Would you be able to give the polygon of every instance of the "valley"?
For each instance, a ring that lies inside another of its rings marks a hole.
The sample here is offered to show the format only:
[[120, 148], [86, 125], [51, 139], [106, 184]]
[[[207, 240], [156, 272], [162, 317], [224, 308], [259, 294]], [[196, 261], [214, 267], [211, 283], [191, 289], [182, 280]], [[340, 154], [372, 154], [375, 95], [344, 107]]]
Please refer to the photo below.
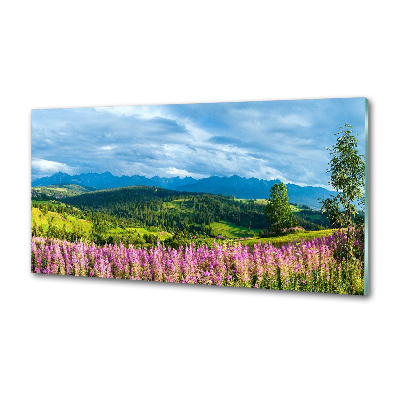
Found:
[[[159, 241], [173, 247], [193, 243], [211, 245], [216, 241], [243, 241], [247, 243], [272, 241], [276, 238], [264, 238], [269, 226], [265, 214], [266, 199], [238, 199], [226, 196], [183, 192], [156, 187], [138, 186], [101, 190], [85, 187], [75, 184], [61, 184], [33, 188], [32, 209], [32, 231], [34, 236], [43, 236], [69, 240], [82, 240], [91, 241], [97, 244], [116, 243], [132, 244], [136, 246], [151, 246]], [[313, 210], [306, 206], [292, 205], [293, 214], [304, 231], [296, 232], [296, 239], [321, 236], [317, 233], [329, 227], [329, 223], [320, 212]]]

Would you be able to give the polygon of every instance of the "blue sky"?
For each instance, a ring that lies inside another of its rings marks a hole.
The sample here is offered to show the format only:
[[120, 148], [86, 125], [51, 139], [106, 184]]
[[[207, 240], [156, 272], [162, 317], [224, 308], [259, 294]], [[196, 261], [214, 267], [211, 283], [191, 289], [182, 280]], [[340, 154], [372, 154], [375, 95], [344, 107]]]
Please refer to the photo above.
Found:
[[277, 179], [287, 183], [328, 187], [329, 176], [326, 172], [330, 158], [327, 148], [336, 143], [334, 134], [346, 122], [353, 125], [353, 131], [358, 134], [360, 154], [364, 154], [365, 98], [335, 99], [189, 104], [32, 110], [32, 178], [48, 176], [60, 171], [71, 174], [108, 171], [115, 175], [135, 175], [171, 177], [175, 176], [201, 178], [212, 176], [230, 176], [235, 174], [246, 178]]

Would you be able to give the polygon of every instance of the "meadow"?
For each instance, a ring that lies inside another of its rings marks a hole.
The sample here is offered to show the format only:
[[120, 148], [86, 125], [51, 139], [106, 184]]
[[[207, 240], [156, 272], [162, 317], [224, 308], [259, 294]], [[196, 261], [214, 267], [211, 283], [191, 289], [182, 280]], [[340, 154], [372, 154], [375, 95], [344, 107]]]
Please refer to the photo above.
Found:
[[[248, 245], [253, 245], [258, 242], [279, 245], [303, 239], [310, 239], [332, 234], [333, 230], [320, 228], [315, 231], [302, 231], [278, 237], [261, 238], [262, 228], [251, 228], [251, 219], [246, 227], [243, 222], [235, 223], [228, 219], [220, 219], [222, 217], [229, 218], [233, 214], [229, 208], [227, 212], [217, 214], [213, 209], [203, 209], [201, 217], [208, 214], [207, 226], [197, 217], [192, 198], [169, 199], [157, 207], [162, 207], [161, 215], [169, 215], [169, 220], [174, 219], [170, 216], [178, 216], [182, 224], [176, 225], [159, 226], [165, 221], [156, 219], [152, 222], [156, 224], [150, 227], [147, 220], [149, 211], [144, 209], [142, 202], [137, 202], [137, 208], [142, 207], [144, 212], [135, 216], [136, 220], [131, 218], [132, 213], [127, 213], [126, 208], [127, 218], [122, 218], [118, 212], [113, 215], [112, 210], [81, 209], [53, 199], [40, 199], [34, 198], [32, 202], [31, 218], [32, 224], [32, 235], [62, 239], [71, 241], [80, 240], [102, 244], [120, 242], [142, 246], [154, 246], [158, 241], [165, 242], [174, 247], [191, 243], [212, 245], [215, 241], [219, 243], [226, 240], [231, 243], [239, 240]], [[246, 201], [234, 199], [232, 204], [245, 202], [248, 206], [254, 203], [262, 203], [262, 201]], [[259, 221], [265, 220], [263, 214], [258, 210], [256, 217]], [[298, 207], [292, 206], [294, 212], [301, 212]], [[50, 189], [56, 190], [57, 186]], [[134, 203], [130, 202], [129, 207]]]
[[335, 229], [326, 229], [328, 230], [311, 231], [307, 231], [287, 234], [282, 236], [262, 238], [255, 238], [247, 239], [243, 240], [243, 244], [248, 245], [254, 245], [258, 243], [268, 243], [277, 246], [298, 242], [302, 240], [309, 240], [333, 235], [337, 230]]
[[98, 246], [84, 242], [71, 243], [62, 240], [33, 237], [31, 270], [35, 273], [69, 275], [166, 282], [259, 288], [300, 291], [348, 294], [364, 294], [364, 252], [363, 233], [355, 230], [335, 232], [330, 236], [311, 239], [280, 246], [259, 242], [251, 246], [244, 245], [240, 242], [232, 245], [227, 243], [221, 244], [214, 243], [213, 247], [189, 245], [175, 249], [163, 246], [160, 242], [156, 246], [149, 248], [137, 248], [131, 245], [113, 244]]
[[54, 185], [47, 189], [34, 190], [32, 201], [32, 273], [70, 275], [123, 279], [245, 287], [300, 291], [357, 294], [364, 294], [364, 240], [362, 232], [351, 230], [324, 229], [318, 222], [325, 225], [326, 221], [320, 212], [305, 206], [291, 205], [291, 210], [299, 226], [291, 231], [277, 235], [268, 233], [268, 225], [265, 215], [266, 200], [249, 200], [206, 194], [183, 193], [151, 187], [133, 187], [94, 191], [74, 185]]

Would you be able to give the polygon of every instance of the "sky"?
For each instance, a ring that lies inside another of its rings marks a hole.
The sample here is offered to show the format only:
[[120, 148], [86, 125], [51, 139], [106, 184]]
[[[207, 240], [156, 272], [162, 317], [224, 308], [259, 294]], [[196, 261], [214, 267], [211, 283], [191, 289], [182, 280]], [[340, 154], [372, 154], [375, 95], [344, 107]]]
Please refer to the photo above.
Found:
[[347, 122], [353, 126], [353, 133], [358, 134], [360, 154], [365, 155], [365, 98], [360, 98], [242, 102], [81, 108], [32, 110], [32, 179], [63, 172], [71, 175], [89, 172], [101, 173], [108, 171], [117, 176], [128, 175], [158, 176], [162, 177], [189, 176], [198, 179], [214, 176], [228, 176], [237, 175], [248, 178], [253, 177], [260, 179], [278, 179], [285, 183], [329, 187], [329, 175], [327, 171], [330, 155], [326, 147], [332, 147], [336, 141], [335, 133]]

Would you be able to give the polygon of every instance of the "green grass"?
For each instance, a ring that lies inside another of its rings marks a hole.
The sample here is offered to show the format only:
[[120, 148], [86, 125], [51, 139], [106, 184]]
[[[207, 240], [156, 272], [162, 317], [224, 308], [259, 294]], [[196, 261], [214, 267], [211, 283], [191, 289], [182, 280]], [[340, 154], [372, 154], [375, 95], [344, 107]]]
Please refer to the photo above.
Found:
[[268, 200], [264, 199], [249, 199], [235, 198], [235, 201], [243, 202], [246, 203], [253, 202], [257, 204], [267, 205]]
[[[241, 199], [235, 198], [236, 201], [244, 202], [245, 203], [253, 202], [256, 204], [266, 205], [268, 202], [268, 200], [266, 199]], [[290, 206], [293, 213], [294, 212], [300, 212], [302, 209], [298, 207], [291, 204]]]
[[164, 202], [163, 205], [165, 208], [170, 209], [180, 209], [180, 205], [176, 202], [174, 201], [170, 201], [172, 202]]
[[[321, 213], [316, 212], [313, 214], [308, 214], [307, 213], [306, 218], [311, 220], [311, 222], [315, 222], [316, 218], [321, 219]], [[299, 209], [297, 211], [293, 211], [294, 213], [295, 214], [303, 210]], [[303, 217], [304, 219], [304, 216]]]
[[124, 229], [120, 227], [115, 227], [117, 228], [112, 228], [107, 230], [107, 233], [112, 234], [124, 233], [125, 231]]
[[[32, 202], [32, 206], [35, 206], [37, 204], [54, 204], [55, 201], [53, 200], [47, 200], [39, 199], [41, 200], [36, 199], [32, 199], [31, 202]], [[63, 206], [65, 206], [65, 204], [61, 203], [57, 203]]]
[[[246, 239], [240, 242], [247, 245], [253, 245], [258, 242], [265, 243], [270, 243], [276, 245], [280, 245], [304, 239], [310, 239], [318, 237], [331, 235], [334, 230], [309, 231], [296, 233], [279, 237], [259, 238], [260, 229], [249, 229], [245, 226], [239, 226], [227, 221], [222, 220], [218, 222], [214, 222], [210, 224], [214, 234], [222, 236], [233, 241], [244, 238], [252, 237], [252, 239]], [[49, 211], [47, 214], [43, 214], [39, 209], [35, 207], [35, 203], [46, 203], [45, 201], [40, 201], [32, 200], [32, 222], [42, 226], [45, 232], [47, 231], [50, 219], [53, 225], [60, 229], [64, 226], [67, 231], [74, 231], [77, 227], [85, 232], [91, 232], [93, 224], [89, 221], [80, 219], [65, 213], [61, 214]], [[172, 234], [155, 227], [147, 228], [140, 227], [130, 228], [123, 228], [116, 226], [114, 227], [109, 227], [105, 233], [110, 235], [119, 234], [135, 233], [143, 237], [143, 235], [155, 235], [162, 241], [173, 236]], [[172, 215], [179, 213], [184, 215], [192, 212], [192, 202], [187, 198], [183, 198], [164, 203], [164, 207], [169, 208]], [[299, 207], [291, 206], [294, 213], [301, 211]], [[259, 199], [255, 201], [261, 204], [266, 204], [266, 199]], [[242, 199], [237, 199], [237, 201], [248, 202], [252, 200]], [[50, 200], [47, 203], [52, 204], [55, 200]]]
[[136, 228], [126, 228], [130, 231], [140, 233], [141, 235], [146, 234], [151, 234], [155, 235], [162, 241], [168, 238], [174, 236], [170, 233], [165, 231], [159, 230], [152, 230], [140, 227]]
[[187, 205], [186, 203], [191, 200], [187, 199], [183, 198], [184, 199], [176, 199], [168, 202], [164, 202], [163, 205], [165, 208], [172, 209], [170, 208], [175, 209], [180, 211], [187, 212], [189, 209], [190, 211], [192, 210], [192, 206]]
[[92, 227], [92, 223], [88, 221], [82, 219], [78, 219], [71, 215], [66, 215], [65, 217], [58, 213], [50, 211], [45, 214], [41, 213], [43, 212], [37, 208], [33, 207], [31, 214], [31, 219], [32, 223], [35, 222], [38, 226], [40, 225], [47, 231], [50, 221], [55, 227], [60, 228], [65, 227], [67, 231], [73, 231], [74, 227], [78, 227], [82, 229], [86, 232], [90, 231]]
[[248, 227], [238, 226], [232, 223], [225, 221], [221, 221], [219, 222], [214, 222], [210, 224], [211, 227], [216, 235], [220, 235], [229, 238], [236, 238], [251, 237], [259, 234], [260, 229], [253, 229], [249, 231]]
[[263, 244], [264, 243], [269, 243], [275, 245], [283, 245], [288, 243], [297, 241], [301, 241], [302, 239], [309, 240], [320, 237], [328, 236], [333, 235], [334, 229], [327, 229], [329, 230], [310, 231], [292, 234], [276, 237], [262, 238], [250, 239], [240, 242], [246, 245], [253, 245], [259, 242]]
[[[90, 232], [92, 228], [93, 224], [89, 221], [83, 219], [79, 219], [66, 213], [65, 217], [58, 213], [49, 211], [45, 214], [39, 209], [33, 206], [31, 213], [31, 221], [36, 223], [37, 226], [42, 226], [45, 232], [47, 232], [50, 220], [52, 225], [62, 229], [64, 225], [67, 232], [72, 232], [75, 228], [79, 228], [86, 232]], [[127, 228], [115, 227], [107, 230], [106, 233], [111, 235], [115, 234], [134, 233], [138, 233], [141, 237], [145, 234], [150, 235], [148, 234], [156, 235], [159, 239], [161, 241], [173, 236], [172, 234], [157, 228], [150, 228], [148, 229], [139, 227], [135, 228]]]

